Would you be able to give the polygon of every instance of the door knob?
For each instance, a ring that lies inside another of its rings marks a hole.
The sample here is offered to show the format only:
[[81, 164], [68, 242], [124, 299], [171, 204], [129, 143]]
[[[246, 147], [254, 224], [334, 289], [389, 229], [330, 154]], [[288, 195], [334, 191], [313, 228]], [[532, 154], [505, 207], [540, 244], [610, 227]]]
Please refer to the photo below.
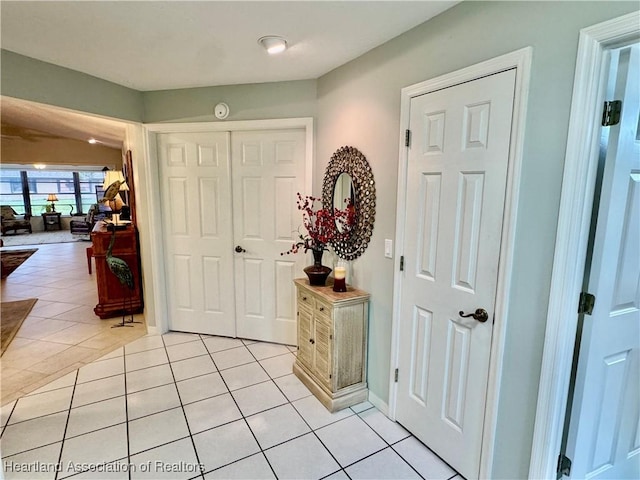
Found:
[[247, 251], [244, 249], [239, 245], [235, 247], [235, 251], [238, 253], [243, 253]]
[[469, 317], [473, 317], [476, 320], [483, 323], [487, 321], [488, 319], [488, 315], [487, 311], [481, 308], [479, 308], [473, 313], [466, 314], [462, 311], [458, 312], [460, 316], [465, 318]]

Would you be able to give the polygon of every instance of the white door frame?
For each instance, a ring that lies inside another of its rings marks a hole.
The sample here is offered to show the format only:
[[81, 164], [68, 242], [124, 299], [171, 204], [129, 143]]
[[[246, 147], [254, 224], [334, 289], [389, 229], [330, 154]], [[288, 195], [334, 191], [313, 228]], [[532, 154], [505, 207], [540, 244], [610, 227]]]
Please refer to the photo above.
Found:
[[[408, 157], [408, 149], [405, 145], [405, 132], [409, 126], [411, 98], [510, 69], [516, 69], [516, 82], [514, 94], [514, 105], [509, 154], [504, 216], [504, 226], [502, 231], [495, 310], [495, 321], [491, 347], [491, 355], [479, 477], [491, 478], [501, 374], [503, 365], [504, 341], [507, 320], [506, 315], [512, 274], [516, 220], [523, 148], [523, 143], [532, 53], [532, 47], [527, 47], [508, 54], [423, 82], [402, 89], [401, 95], [400, 152], [399, 164], [396, 233], [395, 271], [400, 272], [400, 257], [403, 253], [406, 204], [404, 193], [407, 187], [406, 177]], [[403, 273], [394, 275], [392, 335], [390, 371], [389, 417], [395, 420], [397, 392], [397, 384], [394, 380], [395, 372], [399, 362], [400, 342], [399, 316]]]
[[161, 212], [153, 206], [160, 205], [160, 190], [161, 186], [157, 161], [156, 135], [161, 133], [194, 132], [245, 131], [294, 129], [305, 129], [305, 172], [304, 187], [306, 191], [301, 193], [311, 194], [313, 178], [314, 150], [313, 136], [314, 130], [313, 117], [277, 119], [246, 121], [179, 123], [167, 123], [145, 124], [145, 149], [144, 176], [146, 180], [145, 193], [147, 207], [149, 235], [145, 247], [149, 249], [149, 263], [154, 267], [145, 269], [145, 275], [150, 275], [153, 286], [151, 298], [147, 297], [146, 302], [151, 303], [152, 310], [155, 316], [155, 324], [154, 333], [162, 334], [169, 330], [168, 307], [166, 297], [166, 280], [164, 264], [164, 244]]
[[583, 282], [599, 152], [599, 127], [606, 86], [606, 77], [609, 67], [609, 50], [640, 38], [640, 12], [633, 13], [583, 29], [580, 34], [564, 169], [559, 216], [545, 336], [539, 391], [529, 474], [529, 478], [556, 478], [557, 459], [560, 452], [578, 319], [577, 305]]

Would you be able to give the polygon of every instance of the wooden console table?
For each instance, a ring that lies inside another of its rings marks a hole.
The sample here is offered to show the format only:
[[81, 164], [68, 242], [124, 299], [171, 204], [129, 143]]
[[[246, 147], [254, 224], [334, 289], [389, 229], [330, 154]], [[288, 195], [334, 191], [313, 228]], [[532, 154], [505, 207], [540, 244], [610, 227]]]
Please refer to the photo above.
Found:
[[125, 261], [131, 270], [134, 278], [134, 288], [132, 292], [125, 286], [121, 285], [117, 277], [110, 271], [106, 262], [106, 255], [113, 232], [91, 232], [93, 255], [95, 259], [95, 266], [98, 295], [98, 303], [94, 309], [94, 313], [101, 318], [108, 318], [122, 315], [124, 309], [126, 314], [142, 313], [143, 309], [143, 300], [141, 282], [137, 229], [133, 226], [129, 226], [125, 229], [116, 231], [116, 239], [112, 251], [112, 255]]
[[368, 392], [366, 378], [368, 307], [369, 293], [348, 286], [348, 292], [340, 293], [333, 292], [332, 286], [312, 287], [306, 279], [296, 279], [298, 330], [298, 352], [292, 371], [311, 391], [327, 409], [333, 412], [364, 401], [368, 398]]

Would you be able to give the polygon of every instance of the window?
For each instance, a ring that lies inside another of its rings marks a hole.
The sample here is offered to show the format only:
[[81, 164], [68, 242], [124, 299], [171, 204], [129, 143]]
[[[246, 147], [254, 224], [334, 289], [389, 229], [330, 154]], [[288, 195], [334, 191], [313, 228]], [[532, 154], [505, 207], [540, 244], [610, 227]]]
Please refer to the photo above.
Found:
[[25, 200], [23, 194], [22, 176], [20, 170], [10, 170], [0, 169], [0, 205], [11, 205], [17, 213], [25, 213]]
[[55, 194], [59, 200], [55, 204], [55, 211], [68, 215], [76, 209], [76, 203], [73, 171], [37, 170], [27, 171], [31, 212], [34, 215], [38, 215], [51, 203], [46, 201], [49, 194]]
[[78, 172], [79, 182], [79, 189], [81, 197], [81, 212], [87, 212], [92, 204], [96, 204], [96, 186], [102, 187], [105, 173], [101, 171], [84, 171]]
[[59, 200], [55, 204], [56, 211], [65, 215], [69, 215], [73, 213], [86, 213], [92, 204], [96, 203], [95, 186], [102, 186], [104, 174], [100, 166], [91, 171], [89, 166], [86, 170], [79, 170], [68, 167], [53, 167], [49, 169], [25, 169], [19, 166], [13, 166], [0, 169], [0, 204], [5, 205], [10, 205], [19, 213], [29, 212], [33, 215], [40, 215], [51, 202], [47, 202], [48, 194], [55, 194]]

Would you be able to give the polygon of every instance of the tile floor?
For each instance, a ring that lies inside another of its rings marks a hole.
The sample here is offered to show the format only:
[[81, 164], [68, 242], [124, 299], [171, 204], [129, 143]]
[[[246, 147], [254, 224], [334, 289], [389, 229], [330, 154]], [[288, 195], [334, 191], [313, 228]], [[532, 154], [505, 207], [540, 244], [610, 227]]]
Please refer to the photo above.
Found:
[[[91, 242], [74, 242], [28, 246], [8, 247], [2, 250], [39, 248], [28, 260], [1, 282], [0, 297], [3, 302], [35, 297], [39, 299], [0, 361], [0, 374], [2, 379], [0, 404], [5, 404], [50, 382], [55, 379], [96, 359], [120, 346], [146, 334], [145, 324], [136, 324], [131, 328], [110, 328], [118, 319], [102, 320], [93, 313], [93, 308], [97, 303], [97, 293], [95, 272], [89, 276], [86, 259], [86, 248]], [[142, 316], [136, 319], [144, 321]]]
[[218, 337], [170, 332], [162, 336], [145, 336], [1, 408], [2, 431], [1, 442], [4, 478], [53, 479], [137, 479], [142, 478], [165, 479], [274, 479], [374, 479], [461, 479], [456, 473], [400, 426], [388, 419], [368, 402], [330, 414], [291, 372], [295, 347]]

